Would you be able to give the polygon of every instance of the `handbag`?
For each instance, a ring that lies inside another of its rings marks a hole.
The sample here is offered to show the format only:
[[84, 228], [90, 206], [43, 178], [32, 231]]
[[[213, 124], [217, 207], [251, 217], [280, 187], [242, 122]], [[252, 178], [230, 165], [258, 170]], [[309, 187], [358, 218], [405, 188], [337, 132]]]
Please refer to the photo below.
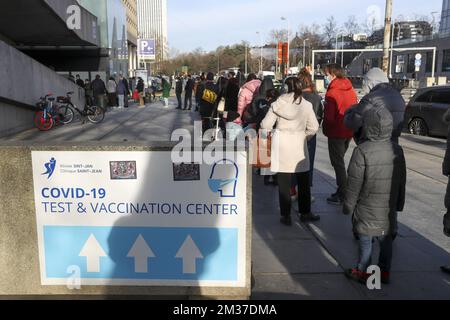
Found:
[[218, 105], [217, 110], [218, 113], [223, 113], [225, 110], [225, 100], [226, 99], [222, 98]]
[[134, 90], [133, 95], [133, 100], [139, 100], [140, 96], [139, 98], [139, 94], [138, 90]]
[[270, 134], [268, 134], [267, 139], [263, 139], [259, 134], [254, 140], [252, 144], [253, 148], [253, 167], [261, 169], [264, 168], [271, 168], [271, 150], [272, 138]]

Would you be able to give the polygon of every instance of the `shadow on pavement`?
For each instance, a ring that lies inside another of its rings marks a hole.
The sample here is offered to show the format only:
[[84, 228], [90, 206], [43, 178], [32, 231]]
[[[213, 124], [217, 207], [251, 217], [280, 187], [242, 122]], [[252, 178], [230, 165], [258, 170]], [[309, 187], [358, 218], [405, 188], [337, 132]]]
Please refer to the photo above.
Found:
[[[346, 279], [343, 273], [345, 269], [354, 267], [357, 261], [358, 249], [357, 241], [353, 239], [351, 217], [343, 215], [340, 207], [327, 205], [326, 198], [335, 191], [332, 181], [335, 179], [322, 171], [316, 171], [313, 195], [316, 199], [312, 208], [314, 213], [321, 215], [321, 221], [308, 226], [299, 222], [296, 216], [296, 210], [291, 210], [295, 222], [291, 228], [279, 224], [278, 189], [272, 186], [264, 186], [262, 177], [254, 175], [253, 192], [254, 219], [253, 250], [253, 270], [256, 281], [251, 299], [450, 299], [450, 277], [442, 273], [439, 268], [442, 264], [450, 263], [450, 250], [426, 238], [406, 225], [399, 222], [399, 235], [394, 244], [394, 250], [392, 272], [392, 284], [383, 286], [380, 291], [370, 291], [364, 286]], [[375, 246], [373, 263], [378, 262], [378, 245]], [[410, 205], [406, 210], [414, 210]]]

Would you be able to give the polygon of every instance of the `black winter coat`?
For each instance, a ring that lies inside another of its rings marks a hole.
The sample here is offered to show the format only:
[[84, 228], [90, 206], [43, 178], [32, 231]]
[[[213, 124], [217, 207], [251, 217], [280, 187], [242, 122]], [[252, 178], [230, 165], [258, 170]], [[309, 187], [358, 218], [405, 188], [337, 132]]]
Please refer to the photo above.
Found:
[[91, 86], [93, 93], [94, 96], [104, 95], [106, 92], [106, 87], [104, 81], [100, 79], [95, 79], [91, 84]]
[[406, 107], [406, 103], [400, 93], [392, 86], [386, 83], [382, 83], [374, 87], [371, 92], [362, 99], [359, 104], [347, 110], [344, 119], [344, 123], [346, 127], [354, 131], [355, 142], [359, 144], [368, 139], [364, 135], [362, 128], [363, 126], [363, 118], [365, 113], [369, 110], [374, 108], [377, 109], [383, 107], [390, 111], [393, 118], [392, 142], [393, 141], [398, 143], [398, 139], [401, 135], [403, 129], [404, 117]]
[[188, 79], [186, 83], [185, 90], [186, 95], [188, 96], [192, 96], [194, 85], [194, 80], [192, 79]]
[[445, 234], [450, 237], [450, 108], [445, 114], [443, 118], [444, 122], [446, 122], [449, 126], [448, 136], [447, 139], [447, 148], [443, 164], [443, 173], [445, 176], [449, 176], [449, 181], [445, 197], [445, 206], [447, 209], [447, 213], [444, 217], [444, 222], [443, 220], [444, 228], [444, 234]]
[[143, 80], [139, 80], [136, 87], [137, 91], [140, 93], [144, 92], [145, 86]]
[[175, 89], [176, 94], [181, 94], [183, 91], [183, 80], [176, 80], [176, 84]]
[[218, 95], [219, 95], [219, 90], [217, 86], [212, 82], [210, 81], [206, 81], [205, 83], [201, 84], [198, 91], [200, 112], [201, 117], [204, 118], [211, 117], [215, 111], [216, 110], [217, 102], [213, 104], [210, 103], [202, 99], [205, 89], [208, 89], [214, 92]]
[[313, 109], [316, 115], [316, 117], [319, 123], [319, 125], [322, 123], [324, 114], [324, 106], [322, 102], [322, 98], [317, 94], [312, 92], [303, 92], [303, 97], [309, 102], [313, 105]]
[[449, 128], [448, 136], [447, 141], [447, 148], [443, 164], [443, 174], [446, 176], [450, 176], [450, 109], [444, 114], [443, 121], [448, 124]]
[[238, 98], [239, 93], [240, 89], [238, 80], [236, 78], [233, 78], [229, 79], [225, 93], [225, 110], [228, 111], [233, 111], [237, 112]]
[[353, 228], [358, 234], [370, 236], [382, 236], [394, 233], [396, 228], [396, 211], [402, 211], [405, 203], [406, 168], [403, 150], [399, 145], [390, 140], [393, 126], [393, 121], [390, 112], [384, 108], [369, 110], [363, 117], [364, 133], [369, 139], [355, 148], [348, 170], [348, 178], [344, 204], [344, 214], [353, 214]]

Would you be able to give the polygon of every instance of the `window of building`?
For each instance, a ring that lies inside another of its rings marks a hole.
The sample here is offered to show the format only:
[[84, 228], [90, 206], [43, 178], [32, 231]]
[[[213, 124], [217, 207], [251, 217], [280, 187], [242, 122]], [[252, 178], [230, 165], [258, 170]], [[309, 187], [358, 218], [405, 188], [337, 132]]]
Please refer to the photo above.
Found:
[[400, 55], [396, 57], [396, 62], [395, 73], [405, 73], [405, 57], [404, 55]]
[[443, 56], [442, 71], [445, 72], [449, 72], [450, 70], [450, 50], [444, 50], [443, 52]]

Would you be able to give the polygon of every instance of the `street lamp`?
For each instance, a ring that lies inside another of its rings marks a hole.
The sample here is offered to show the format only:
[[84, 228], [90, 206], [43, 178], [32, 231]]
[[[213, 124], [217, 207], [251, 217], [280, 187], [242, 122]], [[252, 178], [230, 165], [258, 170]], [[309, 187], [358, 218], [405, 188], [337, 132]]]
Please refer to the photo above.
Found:
[[[340, 32], [336, 34], [336, 42], [335, 51], [336, 49], [335, 54], [335, 64], [337, 63], [337, 59], [338, 51], [337, 53], [338, 47], [338, 37], [342, 35], [342, 50], [344, 49], [344, 44], [343, 40], [344, 34], [343, 32]], [[342, 55], [341, 64], [343, 64], [343, 51], [342, 51]]]
[[256, 34], [259, 35], [260, 39], [260, 74], [262, 74], [263, 68], [263, 51], [262, 36], [261, 32], [257, 31]]
[[[435, 11], [433, 12], [431, 12], [432, 18], [433, 16], [432, 25], [433, 30], [432, 33], [432, 39], [434, 39], [434, 35], [436, 32], [435, 28], [436, 26], [436, 19], [435, 15], [440, 13]], [[438, 29], [437, 31], [439, 31]]]
[[394, 18], [392, 26], [391, 44], [390, 58], [389, 69], [389, 75], [392, 80], [393, 76], [392, 73], [393, 65], [393, 57], [394, 53], [393, 49], [394, 47], [394, 43], [395, 27], [396, 21]]
[[245, 75], [249, 74], [248, 73], [248, 47], [247, 42], [244, 41], [245, 49]]
[[305, 61], [306, 51], [306, 41], [309, 41], [309, 38], [305, 39], [303, 41], [303, 67], [305, 67], [305, 63], [306, 59]]
[[290, 24], [289, 19], [285, 17], [281, 17], [281, 20], [286, 21], [287, 21], [287, 69], [289, 73], [290, 65], [290, 33], [289, 28], [290, 30]]

